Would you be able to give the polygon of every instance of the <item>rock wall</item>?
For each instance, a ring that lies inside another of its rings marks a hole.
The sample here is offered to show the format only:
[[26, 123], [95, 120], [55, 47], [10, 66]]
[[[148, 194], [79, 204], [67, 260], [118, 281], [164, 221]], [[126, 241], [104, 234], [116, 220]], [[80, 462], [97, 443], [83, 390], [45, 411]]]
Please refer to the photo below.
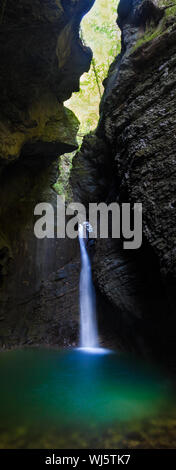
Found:
[[0, 74], [0, 85], [1, 89], [0, 102], [0, 150], [1, 166], [5, 160], [9, 162], [19, 157], [21, 153], [28, 156], [42, 154], [51, 156], [61, 152], [75, 148], [75, 124], [72, 113], [63, 107], [63, 102], [70, 97], [73, 91], [79, 90], [79, 78], [83, 72], [88, 71], [92, 55], [91, 50], [83, 45], [79, 37], [79, 27], [81, 18], [86, 10], [90, 9], [95, 0], [72, 0], [66, 1], [52, 0], [19, 1], [14, 12], [14, 4], [13, 0], [3, 1], [1, 8], [1, 22], [0, 51], [1, 55]]
[[94, 276], [98, 291], [108, 300], [113, 311], [113, 326], [119, 339], [130, 348], [149, 354], [156, 355], [164, 360], [168, 356], [170, 361], [175, 355], [174, 347], [176, 326], [175, 312], [176, 300], [175, 290], [176, 266], [176, 226], [175, 222], [176, 166], [175, 136], [176, 126], [175, 114], [176, 100], [176, 15], [176, 5], [170, 6], [171, 2], [159, 0], [155, 2], [150, 0], [120, 0], [117, 22], [122, 32], [122, 45], [120, 54], [111, 66], [105, 84], [105, 91], [100, 107], [100, 120], [96, 132], [85, 138], [80, 153], [75, 157], [71, 179], [75, 196], [86, 203], [102, 201], [111, 202], [141, 202], [143, 206], [143, 246], [137, 251], [122, 250], [121, 242], [109, 239], [96, 241], [94, 264]]
[[[0, 7], [0, 135], [0, 197], [1, 201], [0, 214], [0, 347], [9, 347], [17, 345], [40, 343], [69, 344], [75, 341], [78, 334], [78, 261], [73, 265], [72, 260], [77, 254], [77, 243], [70, 240], [37, 240], [34, 235], [34, 207], [39, 202], [50, 202], [55, 208], [57, 195], [52, 188], [58, 175], [57, 157], [65, 152], [71, 152], [77, 148], [76, 136], [79, 125], [78, 120], [71, 111], [64, 107], [63, 102], [69, 98], [73, 92], [79, 90], [79, 80], [82, 73], [89, 70], [92, 54], [91, 50], [83, 45], [79, 36], [79, 28], [82, 17], [93, 6], [94, 0], [19, 0], [15, 5], [13, 0], [2, 0]], [[65, 270], [63, 277], [60, 270]]]

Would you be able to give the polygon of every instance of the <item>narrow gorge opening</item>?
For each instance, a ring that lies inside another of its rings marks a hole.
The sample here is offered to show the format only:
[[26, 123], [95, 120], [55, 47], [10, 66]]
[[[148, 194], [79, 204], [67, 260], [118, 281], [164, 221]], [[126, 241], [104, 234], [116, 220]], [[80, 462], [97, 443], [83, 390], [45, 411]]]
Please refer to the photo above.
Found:
[[[63, 104], [72, 111], [79, 118], [80, 125], [77, 137], [78, 145], [80, 149], [84, 136], [95, 130], [97, 126], [99, 118], [99, 106], [104, 90], [103, 82], [107, 77], [109, 68], [115, 58], [120, 51], [121, 47], [121, 32], [116, 23], [118, 0], [96, 0], [92, 8], [83, 18], [80, 27], [80, 38], [84, 46], [91, 48], [93, 55], [90, 70], [84, 73], [80, 78], [80, 91], [73, 93], [70, 99]], [[75, 152], [59, 156], [59, 177], [57, 183], [53, 186], [59, 195], [65, 194], [67, 201], [73, 197], [69, 183], [70, 172], [72, 167], [72, 162]]]

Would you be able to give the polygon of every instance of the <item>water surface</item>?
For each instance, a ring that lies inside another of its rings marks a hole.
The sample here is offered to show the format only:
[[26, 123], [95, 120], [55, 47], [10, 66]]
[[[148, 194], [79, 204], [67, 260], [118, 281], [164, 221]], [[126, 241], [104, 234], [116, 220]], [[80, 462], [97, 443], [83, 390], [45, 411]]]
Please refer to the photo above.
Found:
[[160, 447], [170, 447], [174, 445], [176, 433], [176, 420], [174, 416], [174, 403], [172, 386], [169, 379], [150, 366], [116, 353], [103, 354], [79, 350], [62, 351], [45, 349], [25, 349], [0, 353], [0, 361], [1, 386], [0, 391], [1, 416], [0, 423], [0, 448], [87, 448]]

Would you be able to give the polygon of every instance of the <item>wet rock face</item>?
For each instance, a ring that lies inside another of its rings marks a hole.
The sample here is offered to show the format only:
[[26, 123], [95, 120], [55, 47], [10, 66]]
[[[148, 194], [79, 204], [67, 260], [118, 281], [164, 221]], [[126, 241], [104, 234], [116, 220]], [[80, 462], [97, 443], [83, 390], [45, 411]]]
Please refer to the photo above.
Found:
[[[9, 289], [9, 294], [13, 294], [13, 299], [16, 308], [14, 310], [10, 296], [6, 296], [5, 303], [5, 310], [1, 304], [0, 327], [0, 350], [6, 348], [12, 348], [18, 346], [25, 346], [40, 345], [62, 347], [72, 347], [78, 344], [79, 338], [79, 299], [78, 295], [79, 273], [80, 264], [79, 259], [75, 257], [74, 261], [66, 264], [61, 268], [61, 247], [57, 246], [55, 254], [58, 260], [57, 265], [51, 267], [56, 271], [43, 272], [43, 281], [38, 284], [38, 288], [34, 291], [30, 289], [30, 280], [21, 279], [21, 294], [17, 289], [16, 294], [10, 286]], [[66, 254], [63, 246], [62, 248], [62, 258], [69, 259], [68, 252]], [[47, 247], [43, 245], [40, 253], [45, 254]], [[35, 260], [37, 270], [39, 266], [39, 260]], [[48, 243], [48, 255], [52, 253]]]
[[[116, 84], [112, 91], [112, 95], [105, 92], [104, 105], [105, 113], [103, 126], [99, 130], [100, 134], [105, 131], [105, 138], [110, 142], [115, 141], [114, 156], [119, 187], [119, 195], [122, 200], [125, 194], [129, 201], [143, 202], [143, 229], [146, 238], [156, 253], [158, 257], [162, 274], [166, 278], [171, 275], [175, 276], [176, 246], [174, 195], [176, 190], [175, 183], [175, 122], [174, 111], [176, 104], [175, 96], [176, 50], [175, 44], [176, 32], [175, 16], [166, 18], [158, 31], [154, 30], [155, 39], [151, 39], [147, 31], [136, 41], [130, 47], [126, 46], [126, 51], [122, 58]], [[114, 100], [117, 105], [114, 111]], [[113, 92], [115, 95], [112, 101]]]
[[84, 137], [83, 144], [82, 148], [78, 154], [76, 154], [73, 160], [73, 166], [70, 179], [73, 189], [75, 202], [81, 198], [81, 200], [86, 207], [90, 202], [96, 202], [101, 200], [102, 192], [105, 188], [109, 174], [111, 179], [111, 173], [110, 166], [108, 160], [108, 150], [106, 144], [103, 140], [92, 134]]
[[[43, 201], [51, 204], [55, 212], [55, 236], [57, 232], [56, 220], [57, 206], [57, 196], [52, 187], [56, 180], [58, 162], [45, 165], [45, 159], [42, 167], [34, 166], [28, 166], [26, 160], [22, 158], [10, 165], [4, 170], [1, 188], [0, 247], [0, 348], [7, 348], [21, 345], [44, 344], [50, 344], [66, 346], [73, 344], [78, 337], [79, 325], [78, 291], [79, 285], [78, 279], [79, 275], [79, 260], [73, 263], [73, 259], [77, 256], [79, 248], [75, 240], [66, 239], [37, 239], [34, 233], [34, 224], [38, 218], [34, 214], [35, 205]], [[61, 276], [60, 270], [66, 270], [66, 277]]]
[[[57, 196], [52, 187], [58, 176], [58, 164], [57, 157], [65, 152], [71, 152], [77, 148], [76, 136], [79, 125], [78, 120], [71, 111], [64, 107], [63, 102], [71, 96], [72, 92], [79, 90], [79, 79], [83, 72], [88, 71], [92, 56], [91, 50], [83, 45], [79, 36], [80, 21], [93, 4], [95, 0], [19, 0], [15, 5], [13, 0], [2, 1], [0, 7], [0, 142], [0, 197], [1, 201], [0, 214], [0, 346], [5, 347], [34, 343], [72, 344], [78, 336], [78, 269], [72, 265], [72, 260], [77, 254], [77, 243], [72, 240], [47, 239], [39, 240], [34, 236], [34, 207], [40, 202], [50, 203], [56, 210]], [[66, 265], [67, 280], [55, 281], [54, 273]]]
[[[102, 201], [143, 202], [143, 229], [144, 241], [140, 256], [151, 261], [145, 265], [138, 263], [139, 253], [122, 252], [118, 245], [108, 240], [97, 240], [94, 269], [94, 276], [98, 288], [117, 310], [117, 317], [123, 330], [134, 345], [134, 341], [127, 332], [131, 324], [135, 324], [142, 341], [145, 336], [144, 330], [148, 323], [156, 332], [160, 321], [157, 311], [161, 312], [163, 326], [157, 334], [157, 344], [165, 338], [167, 351], [172, 347], [174, 340], [176, 298], [175, 294], [176, 264], [175, 198], [176, 188], [175, 116], [176, 98], [175, 68], [176, 64], [176, 6], [170, 7], [170, 1], [151, 2], [147, 0], [128, 2], [121, 0], [118, 8], [119, 16], [117, 21], [122, 31], [122, 48], [121, 53], [110, 67], [109, 75], [105, 82], [105, 90], [100, 109], [100, 120], [95, 139], [98, 138], [101, 145], [106, 144], [106, 151], [102, 151], [102, 168], [109, 164], [109, 174], [102, 190], [98, 177], [94, 183]], [[96, 167], [96, 157], [90, 144], [88, 149], [84, 143], [81, 152], [81, 161], [84, 162], [84, 155], [90, 156], [84, 167], [86, 172], [88, 166]], [[151, 291], [149, 276], [156, 287], [157, 296], [152, 293], [154, 309], [151, 320], [151, 307], [149, 298]], [[76, 180], [75, 186], [80, 198], [85, 199], [86, 186], [81, 188]], [[155, 340], [149, 341], [150, 334], [148, 329], [148, 344], [154, 345]], [[165, 299], [165, 310], [162, 309], [163, 295]], [[143, 279], [145, 270], [148, 278]], [[156, 263], [153, 271], [154, 258]]]
[[[2, 166], [4, 161], [9, 162], [19, 157], [24, 145], [24, 152], [31, 155], [45, 152], [55, 156], [63, 152], [65, 145], [65, 151], [73, 150], [76, 146], [75, 137], [78, 125], [72, 113], [64, 108], [62, 103], [71, 96], [72, 92], [79, 90], [79, 79], [83, 72], [88, 71], [92, 55], [91, 50], [83, 45], [79, 37], [79, 30], [81, 18], [92, 6], [94, 0], [88, 0], [83, 4], [82, 0], [69, 0], [69, 2], [62, 2], [58, 0], [42, 0], [26, 1], [20, 0], [14, 10], [14, 4], [12, 0], [3, 1], [0, 10], [1, 15], [0, 28], [0, 53], [1, 57], [0, 70], [0, 160]], [[61, 142], [62, 148], [58, 147]]]

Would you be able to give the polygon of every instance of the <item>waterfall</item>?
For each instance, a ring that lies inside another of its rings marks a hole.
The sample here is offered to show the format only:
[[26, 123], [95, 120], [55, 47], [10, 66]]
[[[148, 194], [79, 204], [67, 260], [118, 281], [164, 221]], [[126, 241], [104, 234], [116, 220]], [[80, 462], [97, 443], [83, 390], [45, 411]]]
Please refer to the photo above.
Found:
[[87, 230], [89, 230], [89, 224], [85, 222], [85, 223], [79, 225], [79, 238], [81, 257], [81, 262], [80, 285], [80, 344], [81, 348], [98, 348], [97, 320], [96, 322], [96, 305], [94, 288], [92, 280], [91, 264], [88, 253], [86, 247], [86, 239], [83, 234], [87, 234]]

